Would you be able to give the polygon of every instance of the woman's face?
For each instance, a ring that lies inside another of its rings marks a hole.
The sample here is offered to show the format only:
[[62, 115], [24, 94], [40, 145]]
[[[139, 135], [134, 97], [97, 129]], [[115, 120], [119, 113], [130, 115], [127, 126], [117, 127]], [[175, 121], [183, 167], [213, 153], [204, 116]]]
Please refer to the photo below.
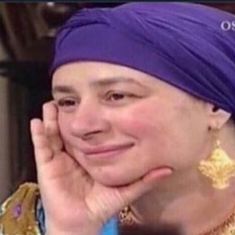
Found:
[[123, 185], [136, 180], [151, 170], [164, 166], [168, 166], [179, 172], [195, 168], [207, 148], [207, 131], [208, 125], [207, 114], [205, 110], [205, 103], [162, 81], [139, 71], [122, 66], [98, 62], [81, 62], [62, 65], [53, 75], [53, 95], [58, 107], [58, 119], [60, 130], [66, 149], [87, 171], [96, 181], [106, 185]]

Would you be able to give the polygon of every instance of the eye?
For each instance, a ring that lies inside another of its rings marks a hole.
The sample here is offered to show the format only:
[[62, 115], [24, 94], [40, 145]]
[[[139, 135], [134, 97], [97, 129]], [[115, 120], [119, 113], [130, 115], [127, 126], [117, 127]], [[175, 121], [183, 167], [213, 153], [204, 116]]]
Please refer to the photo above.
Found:
[[106, 97], [110, 100], [119, 100], [124, 98], [128, 95], [122, 93], [112, 92], [114, 93], [111, 93]]
[[114, 102], [123, 102], [129, 100], [127, 99], [138, 97], [135, 95], [130, 93], [124, 92], [111, 91], [107, 93], [105, 97], [106, 102], [107, 101]]
[[57, 103], [59, 107], [71, 106], [75, 105], [75, 101], [70, 99], [61, 99], [60, 101], [59, 99]]
[[75, 99], [67, 98], [63, 98], [61, 99], [60, 99], [56, 102], [59, 110], [67, 112], [69, 112], [73, 111], [76, 107], [78, 103]]

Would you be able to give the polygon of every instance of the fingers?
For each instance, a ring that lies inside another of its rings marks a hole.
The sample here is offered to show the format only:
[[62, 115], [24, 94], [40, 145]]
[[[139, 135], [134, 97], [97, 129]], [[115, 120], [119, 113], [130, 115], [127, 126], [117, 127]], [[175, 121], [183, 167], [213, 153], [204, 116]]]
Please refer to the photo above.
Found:
[[38, 166], [39, 166], [48, 162], [52, 160], [54, 155], [59, 151], [61, 151], [61, 150], [63, 146], [62, 141], [59, 134], [59, 130], [57, 116], [57, 112], [55, 104], [51, 101], [46, 103], [43, 106], [43, 122], [39, 119], [33, 119], [31, 122], [31, 132], [33, 144], [34, 146], [35, 158], [37, 165]]
[[35, 160], [36, 160], [37, 166], [39, 166], [48, 162], [53, 159], [53, 152], [51, 148], [50, 147], [48, 139], [46, 135], [44, 126], [41, 120], [39, 119], [33, 119], [30, 124], [31, 130], [32, 141], [34, 146]]
[[131, 203], [137, 199], [141, 196], [153, 189], [157, 182], [158, 181], [162, 178], [169, 176], [173, 173], [172, 169], [165, 167], [166, 168], [157, 169], [153, 170], [141, 179], [134, 183], [130, 185], [123, 188], [121, 193], [123, 197], [125, 205], [122, 206], [125, 206]]
[[56, 153], [62, 150], [63, 144], [63, 143], [60, 137], [59, 127], [58, 124], [57, 109], [53, 101], [52, 101], [45, 103], [43, 106], [43, 121], [45, 129], [46, 134], [50, 143], [52, 150]]

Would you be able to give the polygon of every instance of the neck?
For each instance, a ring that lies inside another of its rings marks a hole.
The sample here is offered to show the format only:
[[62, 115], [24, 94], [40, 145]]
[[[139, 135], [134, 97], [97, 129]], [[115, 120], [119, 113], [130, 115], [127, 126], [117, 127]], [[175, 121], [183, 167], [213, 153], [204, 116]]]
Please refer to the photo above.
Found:
[[224, 222], [232, 213], [235, 209], [235, 181], [232, 181], [230, 187], [224, 190], [217, 190], [213, 189], [206, 179], [197, 172], [197, 170], [191, 170], [191, 173], [187, 172], [181, 173], [176, 173], [166, 180], [161, 182], [151, 193], [145, 195], [131, 206], [133, 212], [141, 223], [160, 228], [165, 225], [168, 229], [171, 227], [178, 230], [180, 232], [173, 234], [192, 235], [204, 234], [213, 229]]
[[[188, 235], [202, 235], [214, 229], [225, 222], [235, 211], [235, 177], [231, 178], [229, 187], [223, 190], [213, 189], [211, 185], [211, 182], [200, 174], [196, 166], [183, 171], [176, 170], [173, 175], [161, 181], [154, 190], [142, 197], [131, 206], [132, 209], [138, 220], [145, 225], [149, 225], [152, 227], [160, 227], [164, 225], [168, 228], [172, 227], [174, 231], [173, 234]], [[234, 136], [235, 130], [234, 124], [230, 122], [227, 126], [220, 131], [220, 138], [223, 148], [234, 161], [235, 159], [235, 140]], [[209, 156], [205, 152], [202, 156]]]

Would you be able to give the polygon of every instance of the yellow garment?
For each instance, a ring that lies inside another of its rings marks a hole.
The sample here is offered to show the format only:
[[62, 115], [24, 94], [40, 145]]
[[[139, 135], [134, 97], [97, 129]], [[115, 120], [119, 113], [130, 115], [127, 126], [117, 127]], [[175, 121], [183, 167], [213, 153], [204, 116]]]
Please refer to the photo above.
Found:
[[[39, 189], [37, 184], [31, 183], [26, 183], [21, 185], [17, 191], [3, 203], [2, 207], [0, 207], [2, 212], [0, 214], [0, 235], [41, 235], [36, 216], [35, 208], [39, 197]], [[215, 228], [208, 232], [204, 232], [199, 235], [235, 235], [235, 212], [234, 212], [220, 224]], [[136, 224], [132, 219], [131, 210], [124, 209], [121, 214], [120, 212], [119, 219], [120, 224], [125, 225]]]
[[35, 214], [36, 206], [36, 202], [39, 196], [39, 190], [37, 184], [31, 183], [26, 183], [21, 185], [17, 191], [4, 202], [1, 208], [0, 221], [0, 235], [41, 235], [36, 218], [36, 212]]

